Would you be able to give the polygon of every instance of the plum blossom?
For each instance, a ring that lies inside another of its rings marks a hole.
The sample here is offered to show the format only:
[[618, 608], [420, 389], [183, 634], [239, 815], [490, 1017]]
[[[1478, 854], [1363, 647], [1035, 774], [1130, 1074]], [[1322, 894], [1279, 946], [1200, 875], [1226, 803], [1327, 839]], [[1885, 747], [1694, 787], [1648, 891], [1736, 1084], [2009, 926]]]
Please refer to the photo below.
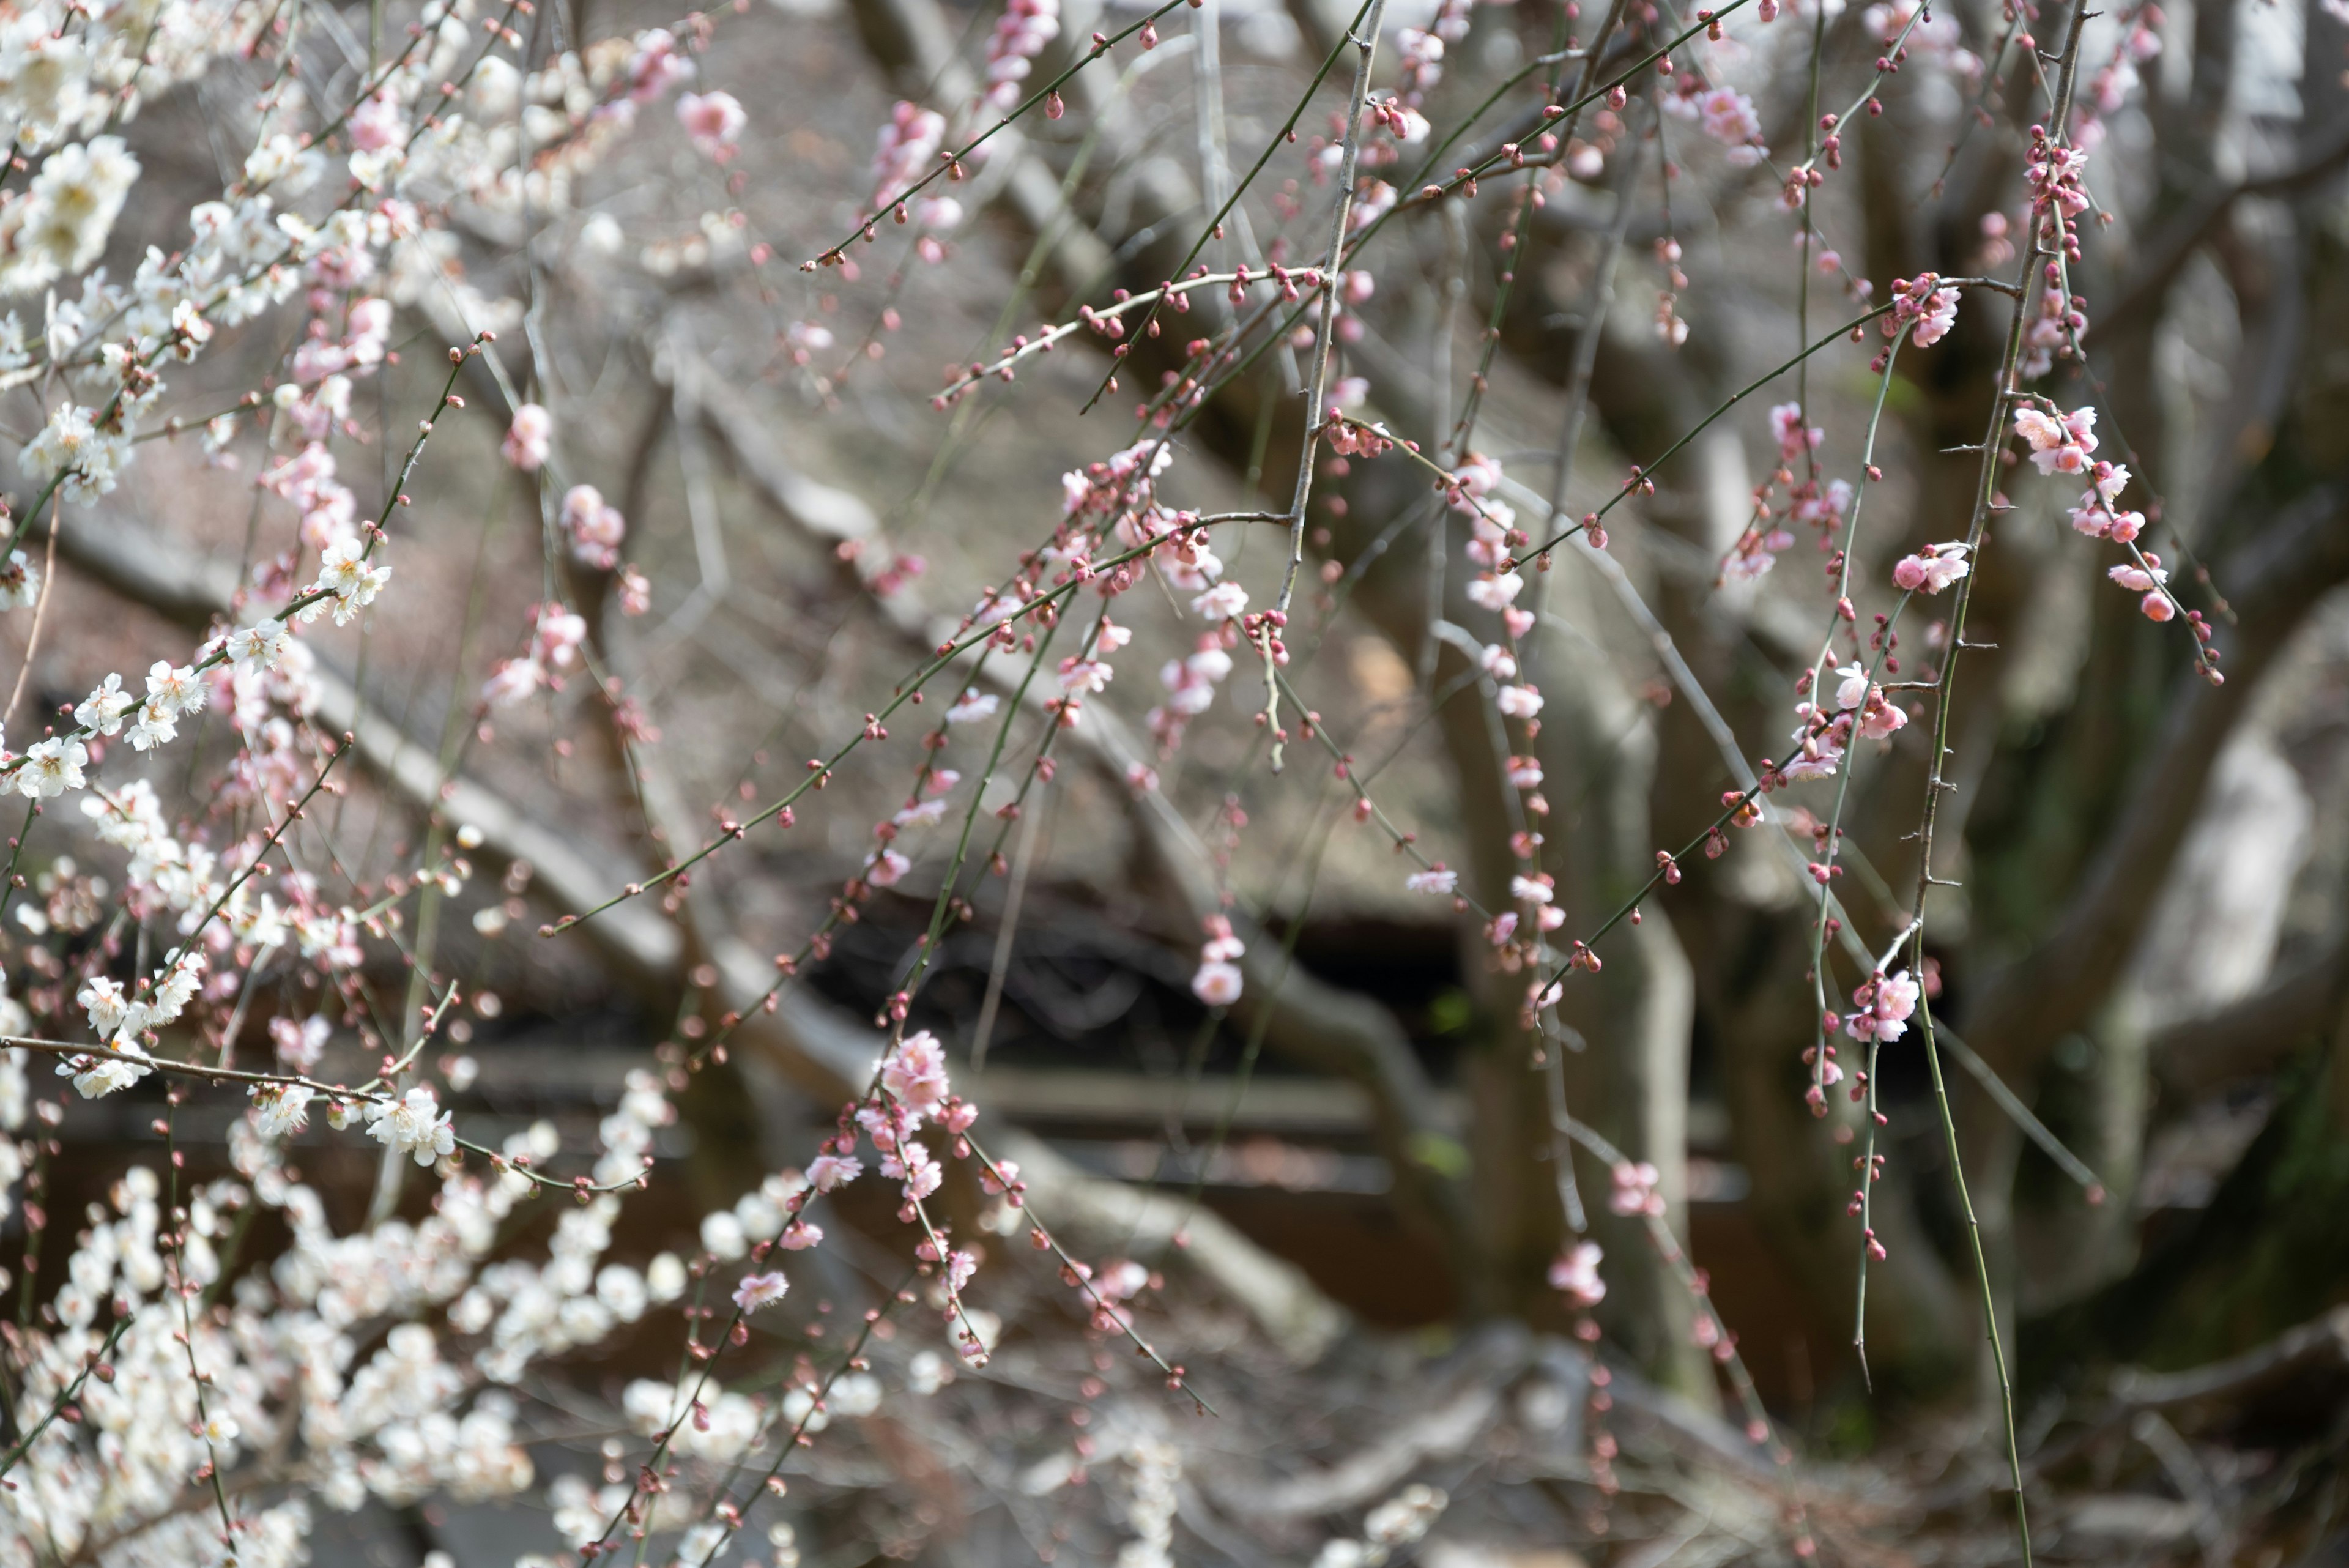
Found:
[[41, 578], [39, 570], [20, 548], [9, 552], [5, 564], [0, 564], [0, 610], [30, 607], [39, 599]]
[[852, 1157], [825, 1152], [811, 1162], [806, 1174], [809, 1183], [816, 1192], [829, 1194], [851, 1183], [863, 1173], [862, 1162]]
[[136, 698], [121, 690], [121, 676], [118, 673], [109, 673], [102, 684], [74, 710], [73, 717], [77, 725], [86, 731], [110, 737], [119, 732], [125, 717], [139, 705]]
[[436, 1158], [449, 1157], [454, 1150], [452, 1117], [440, 1109], [432, 1088], [420, 1085], [409, 1088], [400, 1099], [371, 1102], [365, 1108], [368, 1135], [396, 1153], [410, 1153], [419, 1167], [429, 1167]]
[[291, 640], [284, 624], [274, 620], [267, 620], [230, 632], [223, 649], [240, 671], [250, 674], [275, 669]]
[[1854, 992], [1855, 1009], [1844, 1024], [1846, 1033], [1854, 1040], [1892, 1042], [1902, 1037], [1919, 1000], [1919, 985], [1905, 970], [1886, 977], [1876, 977]]
[[1192, 989], [1201, 1001], [1211, 1007], [1228, 1006], [1240, 997], [1244, 985], [1243, 972], [1233, 963], [1212, 961], [1202, 964], [1193, 978]]
[[737, 142], [747, 123], [747, 115], [739, 101], [727, 92], [714, 91], [706, 94], [684, 93], [678, 99], [677, 119], [700, 153], [722, 164], [738, 151]]
[[1954, 286], [1941, 287], [1933, 293], [1927, 306], [1920, 314], [1911, 334], [1911, 339], [1919, 348], [1930, 347], [1941, 340], [1954, 326], [1960, 303], [1960, 292]]
[[336, 625], [346, 625], [362, 608], [373, 605], [391, 576], [391, 566], [368, 565], [366, 545], [356, 535], [346, 535], [328, 545], [323, 554], [319, 573], [311, 590], [322, 596], [300, 611], [300, 618], [310, 621], [331, 607]]
[[1248, 602], [1248, 595], [1239, 585], [1226, 580], [1193, 598], [1192, 607], [1195, 611], [1211, 620], [1228, 620], [1237, 618], [1245, 612]]
[[573, 486], [565, 494], [559, 514], [560, 524], [569, 540], [573, 557], [583, 565], [600, 570], [610, 570], [618, 565], [618, 548], [626, 534], [626, 519], [617, 509], [608, 504], [596, 488], [585, 483]]
[[894, 1099], [918, 1116], [933, 1116], [947, 1097], [948, 1085], [944, 1049], [929, 1031], [922, 1031], [905, 1036], [894, 1046], [885, 1059], [881, 1071], [882, 1085]]
[[501, 450], [507, 462], [526, 472], [534, 472], [545, 463], [551, 453], [553, 421], [549, 411], [536, 403], [525, 403], [516, 409]]
[[696, 67], [680, 54], [677, 39], [667, 29], [656, 27], [639, 35], [626, 69], [631, 100], [636, 103], [650, 103], [675, 85], [692, 78]]
[[1895, 585], [1905, 591], [1917, 591], [1937, 595], [1971, 573], [1967, 545], [1954, 541], [1927, 546], [1927, 550], [1903, 557], [1895, 566], [1892, 575]]
[[1744, 168], [1758, 163], [1767, 153], [1763, 142], [1761, 123], [1754, 103], [1744, 93], [1727, 87], [1717, 87], [1700, 94], [1690, 109], [1706, 134], [1731, 150], [1728, 161]]
[[1209, 940], [1201, 948], [1202, 963], [1191, 984], [1195, 996], [1211, 1007], [1228, 1006], [1242, 994], [1245, 975], [1234, 961], [1245, 954], [1245, 944], [1237, 938], [1226, 916], [1210, 916], [1202, 923]]
[[307, 1123], [308, 1107], [315, 1093], [306, 1086], [297, 1085], [258, 1085], [252, 1091], [255, 1128], [264, 1138], [277, 1139], [300, 1132]]
[[946, 715], [948, 724], [960, 725], [979, 722], [990, 717], [999, 710], [999, 699], [991, 693], [970, 692], [958, 699]]
[[2055, 417], [2033, 406], [2017, 410], [2014, 420], [2015, 431], [2030, 447], [2031, 461], [2042, 474], [2085, 472], [2090, 467], [2089, 457], [2099, 444], [2094, 431], [2096, 415], [2094, 406], [2085, 406]]
[[782, 1299], [789, 1288], [789, 1282], [781, 1272], [775, 1272], [744, 1276], [731, 1297], [735, 1304], [746, 1316]]
[[84, 787], [87, 783], [83, 769], [88, 759], [88, 750], [82, 742], [68, 736], [46, 739], [30, 747], [12, 781], [17, 793], [31, 799], [50, 799]]
[[1477, 577], [1468, 584], [1465, 591], [1471, 601], [1486, 609], [1497, 611], [1511, 604], [1522, 590], [1525, 579], [1515, 570], [1493, 576]]
[[1413, 873], [1406, 877], [1406, 890], [1410, 892], [1450, 896], [1456, 892], [1458, 877], [1456, 872], [1439, 863], [1428, 869]]

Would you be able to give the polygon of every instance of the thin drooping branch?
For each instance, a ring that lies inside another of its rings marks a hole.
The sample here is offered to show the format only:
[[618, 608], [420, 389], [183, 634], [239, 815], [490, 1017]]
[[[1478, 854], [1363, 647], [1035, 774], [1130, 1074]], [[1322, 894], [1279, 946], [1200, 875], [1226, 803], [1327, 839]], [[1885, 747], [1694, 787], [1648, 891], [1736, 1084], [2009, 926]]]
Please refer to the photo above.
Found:
[[[475, 779], [446, 774], [434, 750], [412, 739], [322, 661], [313, 669], [321, 723], [353, 734], [352, 759], [410, 809], [475, 828], [482, 840], [473, 855], [492, 866], [528, 862], [533, 893], [566, 913], [598, 902], [614, 876], [612, 857], [581, 848], [593, 841], [575, 826], [531, 815]], [[728, 929], [709, 941], [722, 1004], [744, 1014], [735, 1038], [769, 1059], [818, 1104], [838, 1105], [862, 1096], [878, 1052], [867, 1025], [800, 986], [785, 988], [771, 1013], [757, 1005], [771, 985], [773, 969]], [[234, 577], [226, 568], [136, 525], [88, 510], [58, 538], [62, 558], [118, 594], [191, 630], [205, 630], [227, 612]], [[1294, 1356], [1310, 1361], [1332, 1340], [1343, 1317], [1299, 1270], [1264, 1252], [1212, 1212], [1188, 1215], [1184, 1256], [1247, 1311]], [[683, 987], [688, 948], [678, 928], [641, 901], [629, 901], [576, 931], [632, 985], [667, 999]], [[1138, 1229], [1171, 1229], [1162, 1215], [1114, 1183], [1081, 1175], [1039, 1141], [1019, 1138], [1018, 1151], [1030, 1186], [1067, 1199], [1072, 1222], [1112, 1241]]]

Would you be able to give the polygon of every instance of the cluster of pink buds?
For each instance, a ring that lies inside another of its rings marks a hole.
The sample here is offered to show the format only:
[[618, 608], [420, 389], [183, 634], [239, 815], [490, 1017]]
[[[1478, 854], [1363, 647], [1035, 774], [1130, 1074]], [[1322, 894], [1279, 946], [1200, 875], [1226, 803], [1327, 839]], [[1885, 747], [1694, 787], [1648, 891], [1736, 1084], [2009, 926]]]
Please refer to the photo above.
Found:
[[517, 705], [544, 687], [560, 690], [564, 674], [577, 660], [588, 629], [583, 618], [557, 604], [541, 604], [532, 607], [533, 630], [529, 649], [523, 657], [501, 660], [481, 690], [482, 702], [495, 710]]
[[1376, 458], [1391, 449], [1393, 442], [1368, 426], [1340, 415], [1332, 415], [1324, 426], [1323, 436], [1334, 453], [1347, 457]]
[[878, 130], [872, 172], [874, 184], [873, 204], [877, 208], [894, 201], [898, 193], [928, 174], [939, 157], [947, 123], [942, 114], [909, 101], [896, 103], [890, 120]]
[[2034, 213], [2045, 216], [2054, 208], [2066, 220], [2086, 210], [2090, 202], [2080, 182], [2089, 155], [2083, 149], [2056, 145], [2044, 126], [2033, 126], [2025, 174]]
[[618, 548], [625, 536], [626, 524], [621, 512], [606, 504], [597, 488], [585, 483], [573, 486], [564, 496], [558, 517], [568, 541], [574, 559], [595, 570], [609, 571], [618, 565]]

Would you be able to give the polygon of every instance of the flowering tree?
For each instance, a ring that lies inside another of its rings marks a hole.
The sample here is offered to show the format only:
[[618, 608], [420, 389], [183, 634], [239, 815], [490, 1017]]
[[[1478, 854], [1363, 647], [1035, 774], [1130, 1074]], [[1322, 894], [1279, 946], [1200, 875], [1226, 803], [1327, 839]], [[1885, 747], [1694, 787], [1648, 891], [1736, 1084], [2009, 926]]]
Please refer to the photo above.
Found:
[[[2271, 1127], [2264, 1155], [2338, 1134], [2341, 888], [2310, 877], [2309, 964], [2269, 983], [2296, 861], [2255, 880], [2223, 964], [2192, 929], [2212, 878], [2268, 851], [2227, 837], [2223, 759], [2281, 732], [2268, 692], [2341, 669], [2307, 631], [2349, 566], [2338, 379], [2344, 22], [2305, 6], [2295, 119], [2237, 61], [2263, 22], [2216, 3], [2176, 39], [2158, 7], [1475, 5], [1091, 9], [1036, 0], [957, 20], [926, 0], [853, 0], [852, 14], [605, 18], [439, 0], [416, 13], [167, 0], [21, 9], [4, 24], [14, 154], [0, 189], [0, 349], [19, 475], [0, 562], [14, 680], [0, 1168], [18, 1240], [0, 1331], [0, 1563], [299, 1563], [336, 1517], [518, 1503], [538, 1561], [797, 1562], [802, 1531], [905, 1557], [984, 1519], [994, 1552], [1379, 1563], [1417, 1548], [1475, 1475], [1471, 1448], [1559, 1486], [1547, 1529], [1608, 1535], [1626, 1461], [1739, 1487], [1725, 1556], [1860, 1551], [1867, 1524], [1796, 1462], [1689, 1246], [1691, 1075], [1713, 1080], [1763, 1229], [1865, 1379], [1927, 1402], [1982, 1374], [1985, 1478], [1961, 1501], [2023, 1557], [2033, 1539], [2015, 1366], [2022, 1316], [2060, 1388], [2085, 1337], [2059, 1315], [2129, 1283], [2151, 1096], [2260, 1075], [2329, 1031], [2333, 1089]], [[1315, 1287], [1184, 1197], [1083, 1176], [976, 1092], [1046, 819], [1062, 800], [1200, 1030], [1234, 1038], [1355, 1089], [1397, 1213], [1488, 1338], [1440, 1400], [1382, 1376], [1395, 1429], [1339, 1463], [1291, 1463], [1362, 1390], [1366, 1353]], [[2349, 1183], [2325, 1166], [2159, 1256], [2167, 1278], [2261, 1281], [2263, 1301], [2136, 1324], [2113, 1355], [2201, 1359], [2289, 1328], [2341, 1282], [2291, 1245]], [[639, 1051], [587, 1128], [499, 1125], [467, 1042], [503, 1009], [487, 977], [543, 997], [628, 997]], [[1444, 929], [1471, 1000], [1465, 1047], [1434, 1063], [1385, 1006], [1299, 961], [1305, 903], [1326, 877]], [[2321, 1356], [2306, 1334], [2220, 1376], [2128, 1385], [2150, 1419]], [[980, 1008], [937, 999], [974, 932], [992, 950]], [[94, 1119], [126, 1105], [148, 1147], [100, 1169]], [[909, 937], [873, 985], [837, 961], [892, 921]], [[778, 103], [747, 61], [810, 93]]]

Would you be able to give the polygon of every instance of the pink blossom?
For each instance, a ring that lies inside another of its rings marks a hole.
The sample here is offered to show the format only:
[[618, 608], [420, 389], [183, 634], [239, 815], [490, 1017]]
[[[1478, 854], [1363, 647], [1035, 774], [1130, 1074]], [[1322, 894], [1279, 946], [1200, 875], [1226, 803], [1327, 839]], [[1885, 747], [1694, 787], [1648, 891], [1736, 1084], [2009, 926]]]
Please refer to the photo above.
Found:
[[516, 409], [502, 447], [502, 453], [510, 463], [525, 472], [536, 472], [550, 456], [553, 428], [551, 416], [544, 408], [534, 403], [526, 403]]
[[625, 535], [626, 521], [617, 509], [605, 504], [599, 492], [593, 485], [574, 485], [564, 497], [560, 513], [560, 522], [570, 539], [573, 556], [585, 566], [607, 571], [618, 563], [617, 547]]
[[947, 1096], [948, 1085], [944, 1051], [936, 1037], [926, 1030], [906, 1036], [895, 1046], [885, 1062], [881, 1074], [884, 1089], [909, 1110], [920, 1116], [931, 1116]]
[[866, 871], [866, 880], [875, 887], [884, 888], [893, 887], [911, 870], [911, 861], [902, 853], [894, 849], [884, 849], [877, 854], [873, 864]]
[[[910, 1200], [918, 1200], [930, 1195], [942, 1184], [943, 1172], [936, 1161], [929, 1157], [924, 1145], [909, 1141], [902, 1144], [892, 1159], [885, 1159], [883, 1168], [885, 1174], [903, 1177], [905, 1196]], [[889, 1168], [893, 1162], [901, 1168], [894, 1172]]]
[[675, 36], [665, 28], [653, 28], [637, 36], [636, 52], [628, 63], [629, 100], [639, 104], [650, 102], [678, 83], [690, 78], [694, 73], [694, 64], [679, 56]]
[[482, 701], [492, 709], [508, 708], [523, 702], [547, 682], [546, 671], [535, 659], [510, 659], [500, 661], [482, 688]]
[[677, 119], [700, 153], [723, 163], [737, 151], [736, 144], [747, 122], [747, 115], [737, 99], [724, 91], [715, 91], [706, 94], [681, 94], [677, 106]]
[[1913, 1013], [1919, 999], [1919, 987], [1906, 970], [1892, 975], [1875, 979], [1854, 991], [1855, 1010], [1845, 1024], [1846, 1033], [1856, 1040], [1894, 1042], [1906, 1033], [1906, 1022]]
[[1244, 977], [1237, 966], [1226, 961], [1210, 961], [1202, 964], [1195, 975], [1192, 983], [1194, 993], [1210, 1007], [1227, 1007], [1240, 997], [1244, 984]]
[[1759, 161], [1765, 151], [1762, 143], [1760, 120], [1751, 99], [1736, 89], [1723, 87], [1712, 89], [1700, 97], [1697, 106], [1701, 124], [1707, 134], [1732, 149], [1731, 161], [1744, 167]]
[[1866, 704], [1857, 716], [1857, 732], [1864, 738], [1878, 740], [1886, 739], [1907, 724], [1909, 715], [1899, 707], [1887, 700], [1880, 689], [1871, 689]]
[[1412, 874], [1406, 877], [1406, 890], [1411, 892], [1451, 896], [1457, 890], [1457, 873], [1439, 864], [1431, 868]]
[[1960, 291], [1954, 286], [1944, 286], [1935, 291], [1911, 332], [1911, 341], [1921, 348], [1933, 346], [1943, 338], [1954, 325], [1960, 303]]
[[1248, 602], [1248, 594], [1237, 583], [1224, 581], [1192, 599], [1192, 608], [1208, 619], [1217, 621], [1234, 619], [1245, 612]]
[[1783, 452], [1795, 457], [1809, 450], [1816, 450], [1823, 441], [1824, 432], [1819, 428], [1805, 425], [1802, 405], [1791, 401], [1772, 407], [1768, 414], [1774, 437], [1779, 444]]
[[1471, 601], [1486, 609], [1498, 610], [1510, 604], [1523, 588], [1523, 577], [1517, 573], [1513, 571], [1495, 576], [1476, 577], [1468, 584], [1465, 591]]
[[852, 1157], [824, 1153], [810, 1163], [806, 1174], [810, 1183], [817, 1192], [828, 1194], [855, 1180], [863, 1173], [863, 1166], [859, 1160]]
[[1540, 711], [1545, 701], [1537, 690], [1529, 685], [1502, 687], [1495, 697], [1495, 704], [1501, 712], [1508, 717], [1524, 719], [1535, 717]]
[[362, 151], [375, 151], [389, 146], [400, 139], [405, 129], [404, 116], [396, 99], [388, 92], [378, 92], [353, 109], [348, 123], [353, 148]]
[[1971, 571], [1966, 545], [1952, 542], [1930, 545], [1923, 552], [1904, 557], [1893, 568], [1894, 584], [1905, 591], [1918, 591], [1938, 595]]
[[555, 606], [540, 606], [535, 608], [531, 654], [550, 671], [565, 670], [577, 660], [577, 651], [585, 639], [587, 628], [584, 618]]
[[783, 1298], [789, 1288], [789, 1282], [780, 1271], [745, 1276], [731, 1297], [738, 1308], [747, 1316]]

